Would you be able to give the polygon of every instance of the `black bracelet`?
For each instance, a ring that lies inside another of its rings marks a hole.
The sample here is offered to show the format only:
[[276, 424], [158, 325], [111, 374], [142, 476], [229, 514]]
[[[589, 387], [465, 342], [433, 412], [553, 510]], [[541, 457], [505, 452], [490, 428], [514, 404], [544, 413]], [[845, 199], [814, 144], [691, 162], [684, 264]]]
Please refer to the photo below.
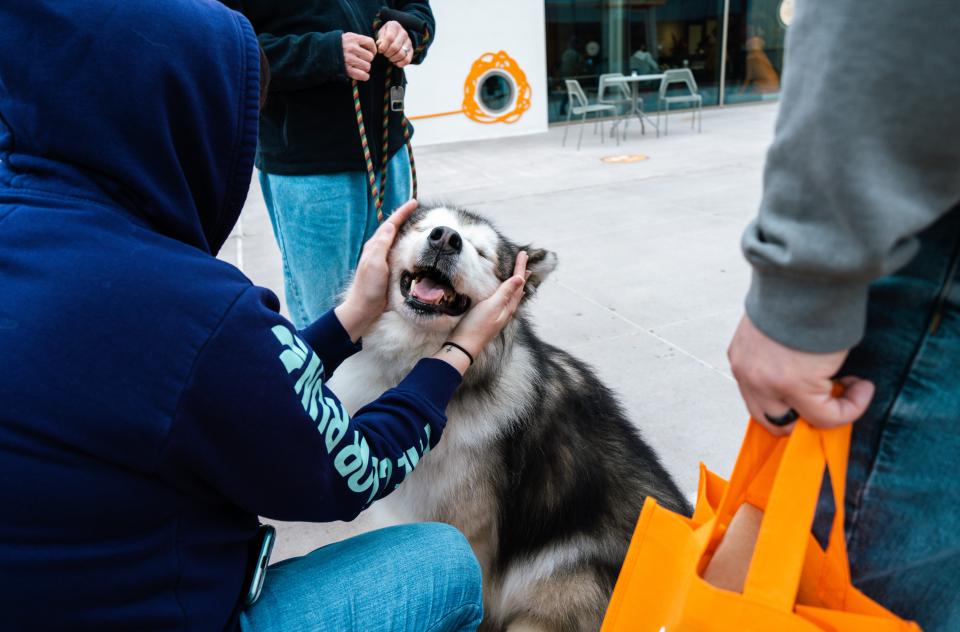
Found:
[[447, 341], [443, 343], [442, 347], [453, 347], [459, 350], [465, 354], [468, 357], [471, 367], [474, 362], [474, 358], [471, 353], [462, 346], [454, 342], [450, 341]]

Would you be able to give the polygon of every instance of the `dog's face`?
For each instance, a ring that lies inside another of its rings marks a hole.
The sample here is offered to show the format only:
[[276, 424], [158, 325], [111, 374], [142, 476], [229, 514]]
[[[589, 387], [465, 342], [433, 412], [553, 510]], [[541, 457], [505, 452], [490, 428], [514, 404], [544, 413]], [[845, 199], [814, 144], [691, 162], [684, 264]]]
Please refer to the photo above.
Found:
[[391, 269], [390, 308], [418, 326], [438, 332], [450, 331], [473, 305], [491, 296], [505, 279], [511, 276], [519, 252], [524, 249], [529, 254], [528, 269], [531, 273], [527, 286], [528, 296], [556, 266], [556, 255], [545, 250], [518, 246], [504, 238], [487, 220], [468, 212], [444, 207], [418, 210], [402, 228], [391, 254]]

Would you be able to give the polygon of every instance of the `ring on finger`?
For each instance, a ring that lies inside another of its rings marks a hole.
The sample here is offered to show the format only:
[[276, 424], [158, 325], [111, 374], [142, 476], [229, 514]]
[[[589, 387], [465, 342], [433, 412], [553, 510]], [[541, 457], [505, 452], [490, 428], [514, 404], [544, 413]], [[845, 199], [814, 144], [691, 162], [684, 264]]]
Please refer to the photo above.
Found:
[[787, 412], [779, 416], [774, 416], [765, 412], [764, 415], [765, 419], [771, 424], [775, 426], [782, 427], [792, 424], [799, 419], [799, 414], [791, 407]]

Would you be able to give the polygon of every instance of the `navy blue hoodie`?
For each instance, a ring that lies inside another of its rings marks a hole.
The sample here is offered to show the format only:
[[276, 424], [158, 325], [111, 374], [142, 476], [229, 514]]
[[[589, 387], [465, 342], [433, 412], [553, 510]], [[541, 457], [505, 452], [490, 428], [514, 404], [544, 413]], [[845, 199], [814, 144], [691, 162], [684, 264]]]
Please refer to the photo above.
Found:
[[278, 314], [277, 298], [214, 257], [238, 217], [250, 182], [257, 133], [259, 74], [257, 41], [247, 19], [213, 1], [5, 0], [0, 7], [0, 472], [0, 628], [9, 629], [211, 630], [235, 627], [250, 541], [261, 515], [284, 520], [348, 520], [396, 487], [442, 432], [446, 405], [460, 375], [443, 361], [423, 360], [400, 385], [349, 418], [324, 382], [342, 360], [357, 349], [332, 313], [300, 333]]

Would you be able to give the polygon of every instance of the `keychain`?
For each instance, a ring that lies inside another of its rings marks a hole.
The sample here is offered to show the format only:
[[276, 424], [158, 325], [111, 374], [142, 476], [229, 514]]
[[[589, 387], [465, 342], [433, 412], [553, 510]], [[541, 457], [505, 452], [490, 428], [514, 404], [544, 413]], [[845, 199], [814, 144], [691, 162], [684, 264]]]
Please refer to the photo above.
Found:
[[390, 109], [394, 112], [402, 112], [404, 108], [404, 104], [405, 88], [402, 86], [392, 86], [390, 89]]

